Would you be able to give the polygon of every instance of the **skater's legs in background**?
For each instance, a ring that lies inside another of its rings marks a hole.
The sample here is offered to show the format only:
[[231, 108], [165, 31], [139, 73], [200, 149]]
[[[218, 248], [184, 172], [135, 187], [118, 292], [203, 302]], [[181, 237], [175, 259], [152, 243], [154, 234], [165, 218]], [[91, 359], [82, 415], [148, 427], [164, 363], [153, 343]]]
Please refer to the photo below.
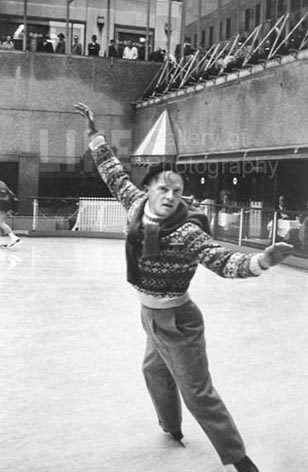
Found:
[[8, 236], [10, 239], [10, 241], [8, 245], [10, 247], [20, 242], [19, 238], [14, 233], [11, 228], [6, 222], [7, 212], [3, 211], [0, 211], [0, 229], [2, 234], [0, 235], [4, 236]]

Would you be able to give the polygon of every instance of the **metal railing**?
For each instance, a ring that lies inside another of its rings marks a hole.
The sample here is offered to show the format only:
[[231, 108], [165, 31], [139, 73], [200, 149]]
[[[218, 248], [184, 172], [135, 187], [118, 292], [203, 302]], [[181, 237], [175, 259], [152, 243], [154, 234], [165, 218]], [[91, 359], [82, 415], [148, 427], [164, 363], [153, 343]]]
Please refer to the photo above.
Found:
[[[197, 209], [207, 215], [214, 240], [226, 241], [241, 246], [248, 246], [262, 249], [275, 242], [285, 241], [294, 245], [296, 256], [308, 258], [308, 211], [287, 211], [283, 216], [275, 209], [265, 206], [262, 202], [254, 201], [249, 203], [241, 202], [230, 202], [226, 205], [215, 204], [211, 199], [204, 203], [197, 204]], [[127, 221], [127, 213], [120, 203], [113, 198], [68, 198], [32, 197], [32, 203], [33, 211], [32, 215], [15, 215], [11, 220], [10, 224], [14, 230], [43, 231], [56, 232], [61, 230], [87, 232], [105, 232], [124, 233]], [[186, 197], [187, 204], [192, 204], [191, 197]]]
[[249, 206], [238, 205], [235, 203], [226, 205], [208, 204], [200, 204], [200, 208], [208, 217], [213, 238], [219, 240], [230, 242], [242, 246], [246, 246], [255, 247], [263, 249], [273, 243], [284, 241], [294, 245], [295, 250], [295, 254], [301, 257], [308, 257], [308, 211], [287, 211], [282, 217], [279, 211], [269, 207], [264, 207], [261, 202], [251, 202]]
[[111, 231], [120, 232], [124, 230], [127, 218], [125, 210], [120, 203], [113, 198], [100, 198], [92, 197], [70, 198], [59, 198], [33, 197], [32, 231], [43, 230], [48, 226], [50, 231], [57, 230], [64, 230], [79, 231], [96, 232]]

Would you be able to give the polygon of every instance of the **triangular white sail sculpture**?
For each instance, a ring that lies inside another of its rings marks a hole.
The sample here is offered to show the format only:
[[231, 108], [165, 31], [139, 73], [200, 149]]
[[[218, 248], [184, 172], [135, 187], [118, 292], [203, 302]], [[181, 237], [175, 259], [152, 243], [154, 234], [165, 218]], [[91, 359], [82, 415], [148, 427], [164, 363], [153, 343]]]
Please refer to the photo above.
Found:
[[177, 150], [176, 145], [169, 118], [168, 111], [164, 110], [146, 136], [142, 142], [134, 152], [131, 156], [149, 156], [177, 156]]

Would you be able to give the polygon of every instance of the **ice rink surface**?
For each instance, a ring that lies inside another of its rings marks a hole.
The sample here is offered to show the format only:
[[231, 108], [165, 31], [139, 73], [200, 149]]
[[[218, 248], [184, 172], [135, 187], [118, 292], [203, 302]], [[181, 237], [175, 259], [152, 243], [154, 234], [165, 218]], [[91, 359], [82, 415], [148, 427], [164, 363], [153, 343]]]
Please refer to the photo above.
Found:
[[[183, 433], [186, 447], [182, 448], [158, 427], [156, 417], [146, 389], [141, 370], [145, 339], [140, 320], [138, 297], [125, 280], [124, 241], [97, 239], [23, 238], [23, 244], [14, 250], [0, 249], [1, 375], [1, 472], [216, 472], [231, 471], [234, 467], [223, 467], [216, 453], [199, 426], [184, 407]], [[244, 438], [248, 453], [263, 472], [308, 472], [308, 273], [280, 266], [270, 270], [262, 277], [243, 280], [225, 280], [200, 267], [192, 283], [190, 295], [202, 310], [205, 318], [207, 347], [214, 384], [230, 410]]]

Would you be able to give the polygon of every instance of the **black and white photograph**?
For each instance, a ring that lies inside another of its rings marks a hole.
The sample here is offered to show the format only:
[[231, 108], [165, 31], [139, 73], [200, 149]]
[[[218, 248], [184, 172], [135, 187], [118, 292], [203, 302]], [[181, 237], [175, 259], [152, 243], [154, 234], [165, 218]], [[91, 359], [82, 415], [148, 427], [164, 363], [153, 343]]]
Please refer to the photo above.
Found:
[[308, 472], [308, 0], [0, 0], [0, 14], [0, 472]]

